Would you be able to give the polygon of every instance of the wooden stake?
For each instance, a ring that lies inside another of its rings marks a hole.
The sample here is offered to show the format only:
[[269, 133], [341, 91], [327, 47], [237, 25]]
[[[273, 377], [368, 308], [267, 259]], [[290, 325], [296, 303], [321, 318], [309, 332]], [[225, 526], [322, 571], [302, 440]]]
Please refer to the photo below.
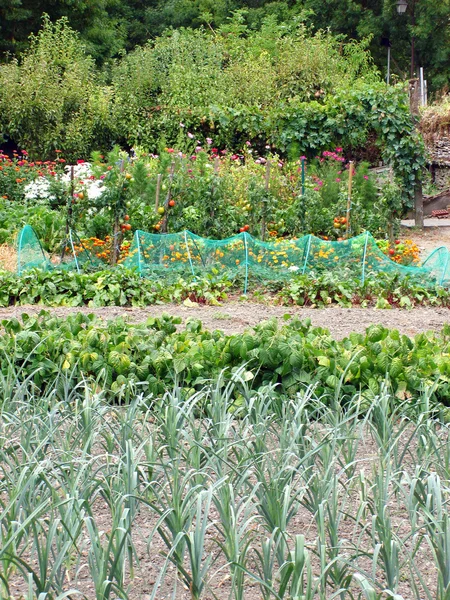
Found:
[[[262, 221], [261, 224], [261, 237], [262, 241], [265, 241], [266, 233], [266, 227], [267, 205], [267, 197], [263, 201]], [[270, 188], [270, 171], [271, 165], [269, 160], [266, 164], [265, 183], [265, 188], [267, 195]]]
[[159, 202], [161, 186], [162, 175], [158, 173], [157, 178], [156, 190], [155, 205], [155, 211], [157, 211], [159, 207]]
[[353, 169], [353, 161], [349, 161], [349, 173], [348, 190], [347, 207], [346, 220], [347, 218], [346, 227], [346, 238], [348, 239], [350, 231], [350, 227], [351, 205], [352, 191]]
[[[115, 213], [113, 233], [112, 241], [111, 258], [111, 264], [112, 266], [116, 265], [119, 257], [121, 241], [122, 236], [121, 231], [119, 220], [119, 212], [120, 208], [117, 202], [115, 208]], [[120, 163], [120, 173], [123, 173], [124, 169], [124, 160], [122, 159]]]
[[[219, 175], [219, 157], [216, 157], [214, 161], [214, 172], [216, 179]], [[211, 208], [210, 212], [210, 216], [212, 223], [214, 220], [215, 214], [214, 205]], [[212, 188], [211, 197], [214, 201], [215, 189], [215, 182], [214, 182]]]
[[168, 225], [168, 212], [169, 204], [171, 197], [172, 185], [174, 177], [175, 166], [175, 162], [172, 162], [171, 164], [169, 176], [169, 186], [167, 196], [164, 205], [165, 211], [160, 231], [163, 233], [167, 233]]

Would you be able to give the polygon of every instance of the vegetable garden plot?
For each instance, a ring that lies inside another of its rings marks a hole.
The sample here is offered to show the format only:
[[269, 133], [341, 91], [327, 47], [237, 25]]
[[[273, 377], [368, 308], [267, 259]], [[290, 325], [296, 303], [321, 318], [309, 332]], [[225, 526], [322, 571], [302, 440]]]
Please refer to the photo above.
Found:
[[[447, 248], [439, 247], [419, 266], [403, 266], [392, 261], [379, 249], [373, 236], [368, 232], [341, 242], [326, 241], [311, 235], [295, 239], [280, 239], [273, 242], [264, 242], [245, 232], [223, 240], [215, 240], [200, 237], [188, 231], [164, 235], [147, 233], [137, 230], [127, 256], [119, 263], [125, 267], [137, 269], [141, 276], [175, 270], [198, 275], [212, 270], [244, 275], [244, 293], [247, 292], [250, 274], [265, 280], [288, 279], [294, 273], [313, 274], [332, 271], [342, 271], [360, 278], [363, 283], [370, 275], [378, 272], [393, 273], [415, 279], [419, 283], [427, 287], [439, 285], [446, 286], [450, 283], [450, 254]], [[104, 265], [94, 254], [86, 250], [73, 232], [69, 232], [66, 250], [68, 259], [59, 265], [53, 265], [43, 251], [38, 239], [31, 227], [25, 226], [19, 237], [19, 274], [31, 268], [38, 267], [47, 270], [58, 268], [78, 270]]]

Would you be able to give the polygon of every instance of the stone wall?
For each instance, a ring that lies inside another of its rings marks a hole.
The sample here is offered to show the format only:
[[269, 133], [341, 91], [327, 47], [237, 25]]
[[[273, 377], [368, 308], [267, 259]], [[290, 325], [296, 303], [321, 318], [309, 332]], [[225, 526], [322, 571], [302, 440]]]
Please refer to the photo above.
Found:
[[450, 167], [450, 137], [447, 135], [443, 135], [436, 137], [431, 143], [430, 141], [427, 145], [431, 156], [431, 160], [433, 164], [439, 165], [443, 164]]
[[450, 163], [448, 166], [440, 165], [432, 165], [432, 174], [434, 183], [439, 190], [442, 190], [450, 188]]
[[440, 135], [439, 137], [435, 137], [432, 142], [428, 142], [427, 145], [430, 155], [430, 163], [433, 180], [437, 188], [441, 190], [450, 188], [450, 135]]

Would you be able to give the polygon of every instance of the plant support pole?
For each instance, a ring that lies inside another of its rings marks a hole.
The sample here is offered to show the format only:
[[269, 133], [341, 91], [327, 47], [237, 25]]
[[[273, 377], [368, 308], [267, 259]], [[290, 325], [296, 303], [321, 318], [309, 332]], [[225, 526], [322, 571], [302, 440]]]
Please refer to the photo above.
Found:
[[141, 259], [141, 249], [139, 237], [139, 230], [136, 230], [135, 234], [136, 244], [138, 252], [138, 265], [139, 275], [142, 276]]
[[302, 271], [302, 274], [305, 274], [306, 269], [310, 251], [311, 244], [312, 234], [309, 234], [308, 239], [307, 245], [306, 254]]
[[187, 239], [187, 230], [184, 230], [184, 236], [186, 249], [192, 273], [192, 274], [195, 278], [195, 274], [191, 257], [191, 255]]
[[244, 291], [244, 295], [248, 294], [247, 293], [248, 283], [248, 253], [247, 232], [242, 233], [244, 237], [245, 257], [245, 278]]
[[162, 175], [158, 173], [157, 178], [156, 190], [155, 205], [155, 210], [157, 213], [159, 206], [160, 193], [161, 187], [161, 183]]
[[80, 270], [78, 262], [76, 253], [74, 247], [72, 236], [72, 232], [73, 231], [69, 230], [69, 238], [75, 262], [76, 268], [78, 273], [80, 273]]
[[266, 226], [267, 208], [268, 196], [270, 185], [270, 161], [267, 161], [266, 165], [265, 182], [265, 190], [266, 194], [263, 201], [263, 210], [261, 228], [261, 237], [262, 241], [265, 241], [266, 233]]
[[362, 269], [362, 279], [361, 279], [363, 286], [365, 282], [365, 267], [367, 252], [367, 248], [369, 236], [369, 231], [366, 231], [366, 236], [365, 241], [363, 254]]
[[352, 188], [353, 172], [353, 161], [349, 161], [349, 170], [348, 193], [347, 201], [346, 220], [346, 237], [348, 240], [351, 229], [350, 225], [351, 209]]
[[305, 158], [301, 158], [301, 221], [302, 233], [305, 233]]

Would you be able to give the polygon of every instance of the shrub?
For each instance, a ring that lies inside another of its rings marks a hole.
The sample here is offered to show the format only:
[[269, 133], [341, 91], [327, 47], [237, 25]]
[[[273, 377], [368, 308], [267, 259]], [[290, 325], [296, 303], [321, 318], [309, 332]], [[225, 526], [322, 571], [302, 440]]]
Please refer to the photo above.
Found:
[[109, 112], [110, 94], [106, 88], [98, 84], [93, 60], [87, 55], [76, 33], [69, 27], [65, 18], [53, 24], [44, 16], [43, 27], [39, 33], [31, 38], [30, 48], [23, 54], [22, 58], [0, 66], [0, 127], [23, 148], [27, 149], [32, 157], [43, 159], [52, 158], [56, 149], [62, 149], [69, 160], [89, 153], [93, 148], [108, 143], [111, 137], [111, 122]]

